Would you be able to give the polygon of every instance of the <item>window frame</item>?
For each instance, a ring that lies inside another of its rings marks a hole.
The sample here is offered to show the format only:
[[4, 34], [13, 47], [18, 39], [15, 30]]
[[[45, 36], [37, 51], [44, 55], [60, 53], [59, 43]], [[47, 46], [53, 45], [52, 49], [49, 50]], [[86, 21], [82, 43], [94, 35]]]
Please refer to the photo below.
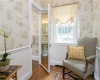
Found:
[[67, 42], [69, 41], [63, 42], [56, 42], [56, 40], [57, 32], [56, 34], [57, 30], [55, 26], [57, 25], [55, 24], [53, 24], [53, 42], [52, 43], [56, 44], [54, 43], [61, 44], [66, 44], [64, 43], [71, 44], [76, 44], [77, 38], [77, 27], [76, 26], [77, 20], [75, 18], [74, 22], [74, 26], [73, 31], [74, 29], [73, 34], [74, 41], [72, 42]]

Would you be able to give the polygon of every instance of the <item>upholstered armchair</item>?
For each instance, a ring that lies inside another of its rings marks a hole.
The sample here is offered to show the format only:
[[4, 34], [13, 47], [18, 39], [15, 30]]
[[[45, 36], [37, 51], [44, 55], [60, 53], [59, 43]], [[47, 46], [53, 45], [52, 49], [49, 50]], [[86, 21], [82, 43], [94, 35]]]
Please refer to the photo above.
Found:
[[[74, 76], [70, 75], [69, 73], [73, 72], [77, 74], [77, 75], [81, 77], [81, 79], [84, 79], [85, 80], [88, 76], [94, 72], [94, 64], [96, 56], [95, 57], [96, 53], [96, 45], [97, 39], [95, 38], [83, 37], [85, 38], [80, 38], [77, 42], [77, 46], [84, 46], [85, 47], [84, 51], [85, 50], [84, 52], [85, 56], [85, 61], [74, 60], [68, 59], [67, 60], [68, 56], [68, 53], [66, 58], [67, 59], [63, 61], [63, 77], [64, 79], [64, 75], [67, 74], [71, 76], [72, 77], [77, 80]], [[69, 69], [71, 71], [66, 73], [65, 73], [65, 68]]]

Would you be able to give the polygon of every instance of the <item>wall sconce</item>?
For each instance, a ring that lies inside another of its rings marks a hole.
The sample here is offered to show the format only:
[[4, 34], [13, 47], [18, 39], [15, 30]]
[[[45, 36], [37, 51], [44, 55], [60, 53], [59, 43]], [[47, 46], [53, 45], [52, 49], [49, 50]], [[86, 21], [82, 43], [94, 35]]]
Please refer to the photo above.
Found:
[[49, 23], [48, 22], [48, 20], [44, 19], [43, 22], [45, 24]]

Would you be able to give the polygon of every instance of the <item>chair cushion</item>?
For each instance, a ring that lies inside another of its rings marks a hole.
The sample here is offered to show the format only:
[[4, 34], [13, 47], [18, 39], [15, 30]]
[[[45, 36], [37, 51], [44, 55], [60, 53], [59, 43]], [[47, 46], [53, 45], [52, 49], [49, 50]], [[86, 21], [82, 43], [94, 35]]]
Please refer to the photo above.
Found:
[[84, 46], [68, 46], [68, 59], [80, 60], [85, 61], [84, 48]]
[[91, 73], [94, 69], [93, 64], [92, 66], [89, 62], [88, 65], [88, 69], [86, 73], [83, 73], [83, 71], [85, 67], [86, 62], [77, 60], [64, 60], [63, 66], [74, 72], [78, 75], [83, 78], [86, 78], [90, 73], [91, 75]]

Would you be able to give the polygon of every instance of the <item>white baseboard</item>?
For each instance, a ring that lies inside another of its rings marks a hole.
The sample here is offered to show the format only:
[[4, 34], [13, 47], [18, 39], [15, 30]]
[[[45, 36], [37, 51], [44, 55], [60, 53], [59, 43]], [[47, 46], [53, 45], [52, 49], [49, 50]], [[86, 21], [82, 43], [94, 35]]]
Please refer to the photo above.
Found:
[[32, 60], [39, 61], [39, 56], [32, 56]]
[[19, 79], [17, 80], [29, 80], [29, 79], [32, 75], [32, 71], [30, 71], [25, 74]]
[[96, 80], [100, 80], [99, 76], [95, 73], [94, 74], [94, 79]]
[[63, 65], [63, 61], [60, 61], [50, 60], [50, 65], [54, 65], [53, 66], [57, 65], [61, 65], [62, 66]]

